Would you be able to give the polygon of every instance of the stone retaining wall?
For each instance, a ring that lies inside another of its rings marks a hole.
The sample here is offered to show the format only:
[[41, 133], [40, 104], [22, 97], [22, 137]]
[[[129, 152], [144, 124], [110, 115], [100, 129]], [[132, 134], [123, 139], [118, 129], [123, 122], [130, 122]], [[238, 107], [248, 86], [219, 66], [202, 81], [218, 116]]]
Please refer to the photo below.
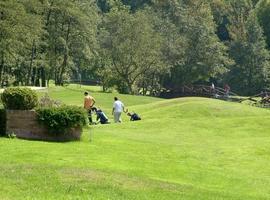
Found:
[[6, 131], [8, 134], [13, 133], [15, 134], [17, 138], [27, 139], [32, 140], [56, 141], [64, 141], [79, 140], [81, 136], [82, 130], [82, 128], [73, 128], [60, 135], [57, 134], [49, 133], [48, 129], [37, 121], [37, 115], [35, 111], [31, 111], [25, 110], [27, 111], [15, 110], [7, 110], [6, 113]]

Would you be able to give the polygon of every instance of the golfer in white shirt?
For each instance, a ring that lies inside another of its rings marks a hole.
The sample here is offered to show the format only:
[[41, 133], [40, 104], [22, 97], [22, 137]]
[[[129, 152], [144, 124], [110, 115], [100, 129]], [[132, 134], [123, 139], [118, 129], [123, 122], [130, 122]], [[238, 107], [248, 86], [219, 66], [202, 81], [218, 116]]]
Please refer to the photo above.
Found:
[[117, 123], [121, 123], [121, 114], [124, 110], [124, 105], [120, 100], [119, 101], [117, 97], [114, 97], [115, 102], [114, 102], [113, 106], [112, 113], [114, 117], [114, 122]]

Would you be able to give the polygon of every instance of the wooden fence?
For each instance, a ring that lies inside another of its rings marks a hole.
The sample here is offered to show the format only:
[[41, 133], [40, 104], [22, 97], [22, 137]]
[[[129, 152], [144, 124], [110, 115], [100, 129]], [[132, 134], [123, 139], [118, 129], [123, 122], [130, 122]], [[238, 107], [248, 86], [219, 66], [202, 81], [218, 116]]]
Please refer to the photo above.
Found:
[[218, 87], [212, 88], [211, 86], [203, 85], [185, 85], [181, 87], [180, 88], [161, 93], [161, 97], [166, 98], [171, 98], [182, 97], [193, 96], [204, 97], [220, 99], [228, 101], [238, 102], [241, 103], [245, 103], [253, 106], [264, 107], [270, 108], [270, 93], [264, 92], [248, 97], [243, 97], [231, 91], [226, 91], [225, 89]]

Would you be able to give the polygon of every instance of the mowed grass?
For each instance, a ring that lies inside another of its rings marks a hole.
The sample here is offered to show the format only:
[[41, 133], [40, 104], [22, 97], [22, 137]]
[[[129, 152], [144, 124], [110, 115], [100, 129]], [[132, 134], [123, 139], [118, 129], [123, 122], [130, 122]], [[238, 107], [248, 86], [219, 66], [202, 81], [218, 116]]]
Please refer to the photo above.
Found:
[[[156, 98], [119, 95], [129, 109], [136, 111], [142, 116], [143, 120], [139, 122], [129, 122], [127, 117], [124, 117], [125, 122], [121, 124], [99, 125], [86, 128], [81, 142], [58, 143], [38, 142], [13, 139], [0, 138], [0, 199], [117, 199], [139, 199], [197, 199], [229, 199], [238, 200], [270, 199], [270, 111], [245, 105], [203, 98], [184, 98], [169, 100], [164, 100]], [[71, 86], [65, 89], [54, 87], [48, 90], [52, 96], [70, 104], [81, 105], [83, 97], [82, 91], [90, 89]], [[101, 93], [96, 89], [90, 88], [99, 105], [107, 112], [111, 112], [112, 99], [115, 93]]]
[[114, 100], [113, 100], [115, 96], [116, 96], [121, 99], [124, 103], [126, 107], [137, 105], [142, 105], [151, 103], [163, 100], [159, 98], [147, 97], [128, 95], [122, 95], [115, 92], [110, 93], [106, 93], [102, 92], [102, 88], [98, 86], [81, 86], [81, 87], [78, 85], [72, 84], [67, 87], [57, 87], [53, 86], [46, 90], [42, 90], [38, 92], [39, 96], [41, 97], [48, 93], [50, 97], [54, 99], [59, 100], [63, 103], [70, 105], [72, 105], [83, 106], [84, 98], [84, 93], [85, 91], [89, 92], [89, 94], [95, 98], [96, 102], [96, 107], [99, 107], [107, 113], [111, 113], [112, 111], [112, 107]]

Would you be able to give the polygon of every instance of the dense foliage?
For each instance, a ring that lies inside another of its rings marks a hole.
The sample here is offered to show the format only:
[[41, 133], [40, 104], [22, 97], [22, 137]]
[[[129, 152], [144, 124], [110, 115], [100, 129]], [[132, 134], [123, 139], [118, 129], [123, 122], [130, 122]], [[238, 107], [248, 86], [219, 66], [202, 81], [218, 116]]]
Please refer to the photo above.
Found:
[[51, 79], [58, 85], [62, 85], [67, 81], [95, 80], [102, 83], [105, 90], [115, 87], [122, 93], [138, 93], [155, 95], [164, 90], [176, 89], [184, 85], [201, 83], [208, 84], [212, 82], [221, 87], [226, 84], [230, 85], [232, 89], [240, 94], [253, 94], [269, 87], [270, 63], [269, 51], [270, 47], [270, 0], [179, 0], [175, 1], [153, 0], [37, 0], [9, 0], [0, 2], [0, 86], [19, 85], [28, 85], [45, 86]]
[[8, 88], [2, 93], [1, 98], [3, 104], [6, 109], [15, 110], [30, 110], [36, 107], [38, 103], [38, 97], [36, 92], [28, 88]]
[[43, 124], [49, 128], [53, 133], [65, 133], [65, 129], [66, 130], [70, 128], [81, 127], [87, 124], [87, 116], [86, 111], [82, 108], [75, 106], [59, 106], [61, 107], [40, 108], [36, 110], [38, 117], [39, 122]]
[[6, 114], [5, 109], [1, 108], [1, 105], [0, 107], [0, 136], [4, 136], [6, 132], [5, 130], [6, 128]]

